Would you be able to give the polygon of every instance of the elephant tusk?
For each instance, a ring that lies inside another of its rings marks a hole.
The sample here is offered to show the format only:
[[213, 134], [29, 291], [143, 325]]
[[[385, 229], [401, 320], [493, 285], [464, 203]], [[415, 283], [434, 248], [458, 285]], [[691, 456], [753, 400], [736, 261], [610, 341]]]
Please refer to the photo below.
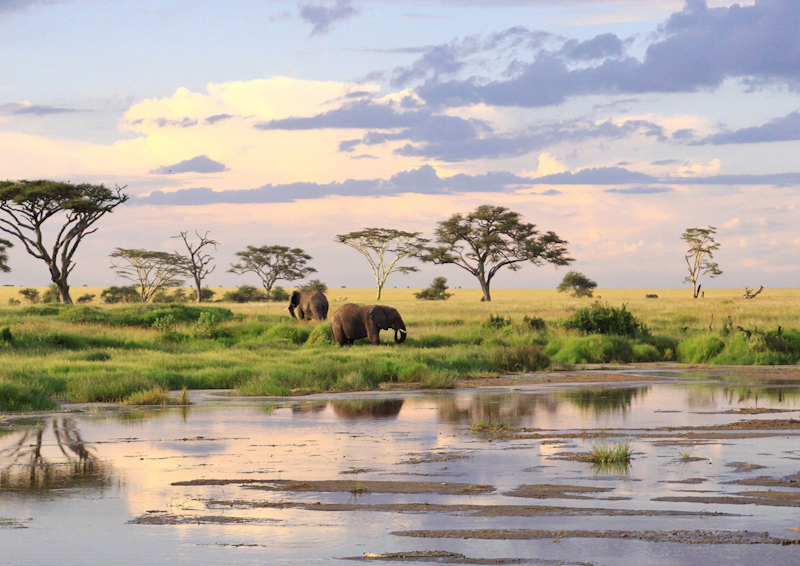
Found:
[[403, 334], [407, 334], [407, 331], [404, 329], [399, 329], [399, 332]]

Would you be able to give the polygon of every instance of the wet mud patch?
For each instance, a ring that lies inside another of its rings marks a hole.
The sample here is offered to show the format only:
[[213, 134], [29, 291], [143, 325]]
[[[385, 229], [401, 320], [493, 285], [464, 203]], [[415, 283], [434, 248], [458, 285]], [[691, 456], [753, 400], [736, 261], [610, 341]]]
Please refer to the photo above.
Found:
[[427, 551], [413, 551], [381, 554], [377, 553], [365, 552], [363, 556], [342, 558], [346, 560], [369, 562], [377, 561], [388, 562], [400, 562], [405, 563], [412, 562], [421, 563], [454, 564], [487, 565], [520, 564], [533, 564], [545, 566], [592, 566], [588, 563], [582, 562], [539, 559], [505, 558], [471, 558], [459, 553], [444, 551]]
[[508, 496], [524, 498], [541, 499], [553, 498], [568, 499], [594, 499], [593, 495], [613, 491], [613, 488], [585, 486], [544, 484], [534, 484], [530, 485], [523, 485], [503, 494]]
[[785, 539], [772, 536], [765, 532], [734, 531], [683, 530], [661, 531], [633, 531], [611, 530], [605, 531], [583, 530], [556, 531], [552, 530], [526, 530], [480, 529], [478, 530], [439, 530], [396, 531], [391, 534], [398, 536], [422, 538], [472, 539], [495, 540], [525, 540], [550, 539], [555, 542], [564, 538], [619, 539], [636, 540], [657, 543], [706, 544], [762, 544], [795, 545], [800, 544], [800, 539]]
[[149, 513], [128, 521], [128, 524], [147, 525], [230, 525], [253, 524], [272, 524], [282, 522], [275, 519], [255, 519], [239, 517], [211, 515], [203, 516], [176, 515], [164, 513]]
[[753, 464], [742, 462], [732, 462], [725, 464], [727, 468], [728, 467], [734, 468], [734, 471], [738, 473], [751, 471], [765, 468], [765, 466], [757, 464]]
[[765, 491], [750, 491], [716, 495], [688, 496], [665, 496], [653, 498], [652, 501], [693, 503], [714, 504], [745, 505], [759, 505], [779, 507], [800, 507], [800, 492], [791, 492], [767, 490]]
[[400, 462], [400, 464], [409, 464], [413, 465], [418, 464], [448, 462], [466, 459], [469, 457], [464, 454], [453, 454], [433, 454], [413, 455], [408, 459]]
[[800, 488], [800, 473], [783, 478], [774, 478], [766, 476], [761, 476], [756, 478], [752, 478], [732, 481], [730, 484], [749, 486], [772, 487], [777, 487]]
[[571, 507], [512, 505], [433, 504], [429, 503], [412, 503], [376, 504], [304, 502], [284, 501], [276, 502], [237, 500], [205, 500], [208, 509], [251, 509], [260, 508], [283, 509], [287, 508], [323, 512], [364, 512], [415, 513], [445, 513], [453, 515], [480, 517], [527, 517], [560, 516], [584, 517], [591, 516], [632, 516], [711, 517], [732, 516], [725, 513], [663, 510], [645, 510]]
[[11, 530], [16, 529], [24, 529], [28, 528], [25, 524], [25, 522], [17, 520], [18, 519], [0, 517], [0, 529], [7, 529]]
[[270, 491], [315, 492], [383, 493], [388, 494], [412, 494], [471, 495], [492, 492], [496, 490], [495, 486], [461, 483], [439, 482], [379, 481], [336, 480], [301, 481], [291, 480], [241, 480], [205, 479], [203, 480], [193, 480], [173, 483], [174, 486], [208, 486], [239, 485], [248, 489]]

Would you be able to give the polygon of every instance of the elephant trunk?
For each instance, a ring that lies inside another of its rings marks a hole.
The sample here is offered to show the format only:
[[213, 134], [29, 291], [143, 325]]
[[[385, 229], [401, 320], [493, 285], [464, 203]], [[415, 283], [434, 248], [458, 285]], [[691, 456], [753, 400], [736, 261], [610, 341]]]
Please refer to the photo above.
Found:
[[[407, 331], [403, 328], [396, 328], [395, 330], [395, 334], [394, 339], [396, 343], [400, 344], [404, 342], [407, 336]], [[398, 334], [399, 332], [399, 336], [398, 338]]]

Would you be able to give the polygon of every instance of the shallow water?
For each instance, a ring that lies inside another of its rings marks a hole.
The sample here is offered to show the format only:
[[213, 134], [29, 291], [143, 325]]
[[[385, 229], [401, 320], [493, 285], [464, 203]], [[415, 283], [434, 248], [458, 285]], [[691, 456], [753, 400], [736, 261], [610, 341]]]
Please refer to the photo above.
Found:
[[[743, 420], [797, 419], [800, 412], [800, 389], [782, 383], [760, 388], [744, 383], [723, 383], [697, 378], [652, 384], [527, 386], [434, 393], [373, 393], [344, 396], [313, 396], [289, 400], [243, 399], [199, 391], [192, 396], [197, 404], [187, 409], [141, 410], [99, 409], [17, 423], [0, 438], [0, 564], [321, 564], [369, 553], [446, 550], [477, 558], [536, 559], [550, 564], [659, 565], [799, 563], [800, 547], [771, 544], [690, 544], [606, 538], [570, 538], [569, 531], [759, 531], [784, 540], [800, 536], [789, 530], [800, 526], [796, 507], [655, 501], [659, 496], [714, 495], [769, 489], [726, 483], [761, 476], [780, 478], [800, 472], [798, 430], [774, 431], [767, 437], [695, 439], [688, 445], [678, 431], [665, 431], [660, 439], [647, 429], [722, 425]], [[477, 516], [461, 508], [445, 511], [369, 510], [381, 504], [422, 503], [458, 506], [537, 505], [563, 508], [541, 516]], [[562, 533], [535, 540], [411, 538], [393, 532], [456, 529], [530, 529]], [[563, 459], [564, 453], [589, 452], [596, 443], [630, 440], [635, 454], [629, 467], [599, 469], [587, 463]], [[483, 484], [497, 489], [487, 492], [397, 494], [364, 488], [372, 481]], [[603, 492], [534, 499], [505, 495], [524, 483], [609, 488]], [[287, 491], [269, 480], [314, 481], [346, 481], [342, 492]], [[502, 438], [469, 430], [473, 423], [500, 425], [536, 438]], [[253, 506], [269, 503], [359, 505], [353, 510]], [[653, 515], [617, 516], [583, 509], [648, 510]], [[132, 519], [174, 517], [186, 524], [131, 524]], [[781, 409], [781, 413], [736, 414], [723, 411], [742, 408]], [[212, 479], [233, 481], [224, 485], [171, 485], [176, 482]], [[659, 516], [658, 511], [704, 513]], [[582, 437], [601, 431], [607, 439]], [[744, 464], [765, 466], [749, 470]]]

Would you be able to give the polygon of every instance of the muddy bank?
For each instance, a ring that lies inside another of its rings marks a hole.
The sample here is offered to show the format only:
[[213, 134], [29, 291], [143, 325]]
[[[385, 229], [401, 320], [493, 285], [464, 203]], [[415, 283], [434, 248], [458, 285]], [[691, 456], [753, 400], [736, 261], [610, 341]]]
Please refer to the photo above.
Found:
[[493, 492], [497, 489], [491, 485], [439, 482], [376, 481], [321, 480], [313, 481], [279, 480], [246, 480], [202, 479], [177, 482], [172, 483], [173, 486], [217, 486], [238, 484], [248, 489], [270, 491], [313, 492], [377, 493], [392, 494], [411, 494], [470, 495]]
[[594, 494], [605, 493], [613, 490], [613, 488], [604, 488], [588, 486], [564, 485], [542, 484], [537, 484], [533, 485], [522, 485], [510, 491], [503, 494], [515, 497], [539, 499], [551, 498], [570, 499], [591, 499], [594, 498], [586, 494]]
[[490, 565], [517, 564], [531, 564], [545, 566], [591, 566], [591, 564], [583, 562], [539, 559], [505, 558], [471, 558], [462, 554], [444, 551], [408, 551], [395, 553], [375, 553], [365, 552], [363, 556], [357, 557], [346, 557], [345, 560], [369, 562], [374, 561], [412, 563], [417, 562], [426, 563], [449, 564]]
[[725, 513], [661, 510], [645, 510], [540, 506], [512, 505], [489, 505], [413, 503], [379, 504], [336, 503], [280, 501], [276, 502], [237, 500], [212, 500], [204, 501], [208, 509], [244, 509], [265, 508], [282, 509], [286, 508], [326, 512], [359, 512], [364, 511], [398, 513], [445, 513], [455, 515], [482, 517], [523, 517], [568, 516], [580, 517], [589, 516], [620, 516], [709, 517], [733, 516]]
[[605, 531], [583, 530], [567, 530], [563, 531], [545, 530], [504, 530], [481, 529], [477, 530], [440, 530], [395, 531], [391, 534], [398, 536], [421, 538], [476, 539], [493, 540], [520, 540], [551, 539], [555, 541], [567, 538], [610, 539], [624, 539], [658, 543], [670, 542], [674, 543], [691, 544], [767, 544], [792, 545], [800, 544], [800, 539], [785, 539], [774, 537], [766, 533], [759, 533], [748, 531], [708, 531], [704, 530], [642, 531], [631, 531], [611, 530]]
[[147, 525], [220, 525], [243, 524], [258, 524], [275, 523], [280, 521], [267, 519], [253, 519], [240, 517], [224, 516], [175, 515], [166, 513], [149, 513], [129, 521], [128, 524]]
[[662, 501], [692, 503], [717, 504], [744, 505], [761, 505], [779, 507], [800, 507], [800, 492], [789, 492], [768, 490], [766, 491], [755, 491], [739, 492], [730, 494], [712, 495], [686, 496], [665, 496], [653, 498], [652, 501]]

